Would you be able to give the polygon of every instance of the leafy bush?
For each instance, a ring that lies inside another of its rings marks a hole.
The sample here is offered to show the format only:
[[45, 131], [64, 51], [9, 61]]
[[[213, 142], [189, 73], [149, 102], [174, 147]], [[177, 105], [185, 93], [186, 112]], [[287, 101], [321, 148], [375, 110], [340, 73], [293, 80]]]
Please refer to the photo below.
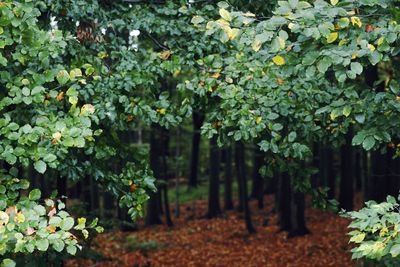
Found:
[[386, 266], [399, 266], [400, 262], [400, 238], [399, 234], [400, 216], [400, 205], [399, 203], [400, 197], [396, 200], [393, 196], [388, 196], [386, 202], [378, 203], [371, 201], [366, 202], [366, 206], [362, 210], [345, 213], [342, 215], [353, 220], [352, 221], [348, 228], [354, 229], [348, 234], [351, 236], [350, 240], [355, 246], [352, 250], [352, 259], [359, 259], [363, 258], [375, 261], [381, 263]]

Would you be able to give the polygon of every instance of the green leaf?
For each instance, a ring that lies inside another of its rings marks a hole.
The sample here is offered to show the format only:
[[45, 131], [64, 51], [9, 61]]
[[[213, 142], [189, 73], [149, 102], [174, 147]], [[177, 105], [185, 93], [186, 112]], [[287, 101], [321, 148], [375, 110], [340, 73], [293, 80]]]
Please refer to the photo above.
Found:
[[35, 161], [34, 166], [35, 170], [42, 174], [46, 172], [47, 166], [48, 165], [44, 162], [40, 160], [36, 162]]
[[50, 162], [48, 163], [53, 162], [58, 158], [54, 155], [55, 154], [48, 153], [50, 154], [46, 154], [43, 158], [43, 160], [46, 162]]
[[372, 149], [375, 145], [376, 141], [374, 137], [373, 136], [369, 136], [365, 138], [362, 144], [364, 149], [367, 150], [367, 151]]
[[358, 62], [352, 62], [350, 66], [351, 70], [358, 75], [362, 73], [363, 69], [363, 66]]
[[54, 249], [55, 250], [58, 252], [60, 252], [64, 249], [65, 245], [64, 241], [62, 240], [56, 239], [52, 241], [52, 246]]
[[65, 231], [71, 230], [74, 225], [74, 219], [72, 217], [68, 217], [64, 219], [63, 219], [60, 225], [61, 229]]
[[316, 60], [319, 56], [321, 54], [317, 51], [310, 51], [312, 52], [308, 52], [304, 57], [302, 61], [302, 64], [308, 66], [308, 65], [312, 65]]
[[290, 134], [288, 136], [288, 140], [289, 142], [293, 142], [296, 138], [297, 136], [296, 132], [290, 132]]
[[357, 134], [357, 135], [353, 137], [352, 141], [352, 145], [358, 145], [362, 144], [365, 139], [365, 135], [360, 132], [358, 133]]
[[47, 250], [49, 246], [49, 241], [46, 239], [40, 239], [36, 241], [36, 246], [39, 251], [47, 251]]
[[64, 85], [70, 80], [70, 76], [68, 72], [66, 70], [63, 70], [59, 71], [56, 77], [57, 81], [62, 85]]
[[324, 57], [324, 58], [320, 60], [317, 64], [317, 68], [321, 73], [325, 73], [332, 64], [332, 60], [328, 57]]
[[359, 243], [360, 243], [364, 240], [365, 236], [365, 233], [361, 233], [356, 235], [352, 237], [351, 236], [350, 242]]
[[67, 248], [67, 252], [72, 255], [75, 255], [77, 251], [77, 250], [76, 246], [70, 245], [68, 245]]
[[345, 106], [343, 110], [343, 114], [346, 118], [347, 117], [351, 114], [352, 108], [349, 106]]
[[1, 263], [1, 267], [15, 267], [16, 265], [16, 264], [13, 260], [9, 259], [3, 259]]
[[29, 96], [30, 94], [31, 93], [29, 88], [25, 87], [22, 89], [22, 94], [25, 96]]
[[363, 124], [365, 121], [365, 115], [363, 114], [358, 114], [355, 116], [355, 120], [360, 123]]
[[390, 255], [391, 253], [392, 257], [398, 257], [396, 256], [400, 255], [400, 244], [396, 244], [392, 246], [390, 250]]
[[222, 8], [222, 9], [219, 10], [219, 13], [222, 18], [227, 21], [231, 21], [232, 19], [231, 15], [227, 10]]
[[38, 189], [33, 189], [29, 194], [29, 199], [34, 201], [35, 200], [39, 200], [41, 197], [41, 191]]

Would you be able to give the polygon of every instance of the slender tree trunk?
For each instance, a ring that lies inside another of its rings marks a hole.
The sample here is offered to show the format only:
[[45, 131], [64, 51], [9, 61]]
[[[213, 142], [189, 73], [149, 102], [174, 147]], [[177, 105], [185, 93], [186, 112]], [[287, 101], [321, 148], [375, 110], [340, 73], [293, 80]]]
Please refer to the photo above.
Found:
[[189, 183], [188, 182], [189, 187], [197, 187], [198, 183], [198, 174], [199, 156], [201, 137], [201, 132], [200, 134], [202, 123], [203, 125], [204, 118], [204, 114], [201, 113], [197, 111], [194, 111], [192, 116], [193, 124], [193, 131], [192, 142], [192, 151], [190, 168]]
[[258, 208], [263, 210], [264, 206], [264, 200], [263, 202], [264, 194], [264, 180], [260, 173], [260, 170], [263, 165], [264, 161], [264, 158], [262, 152], [257, 149], [254, 153], [254, 155], [253, 177], [252, 190], [251, 197], [257, 199], [258, 203]]
[[224, 209], [227, 210], [232, 210], [234, 207], [232, 197], [232, 149], [229, 145], [229, 147], [225, 148], [225, 182], [224, 203]]
[[[166, 222], [169, 227], [173, 226], [173, 223], [171, 218], [169, 205], [168, 196], [168, 176], [169, 178], [168, 171], [167, 158], [169, 154], [169, 131], [164, 129], [163, 134], [163, 144], [162, 159], [163, 177], [164, 183], [163, 188], [164, 202], [164, 206]], [[178, 143], [181, 140], [177, 140]]]
[[322, 148], [318, 143], [314, 143], [313, 146], [313, 166], [317, 168], [319, 168], [319, 173], [312, 175], [311, 180], [311, 184], [312, 188], [317, 188], [321, 183], [321, 177], [323, 181], [323, 177], [324, 170], [322, 166], [323, 166], [323, 157]]
[[57, 185], [58, 197], [67, 196], [67, 186], [68, 186], [66, 177], [63, 177], [59, 176], [57, 180]]
[[[387, 178], [386, 176], [387, 172], [387, 164], [386, 155], [382, 153], [378, 150], [374, 151], [371, 151], [371, 159], [370, 174], [368, 178], [367, 177], [365, 192], [364, 196], [365, 200], [370, 200], [383, 201], [386, 196], [385, 195], [386, 182]], [[370, 90], [374, 90], [377, 92], [384, 92], [385, 88], [382, 82], [378, 87], [373, 83], [379, 81], [379, 75], [377, 66], [370, 66], [364, 71], [364, 75], [366, 83], [370, 88]]]
[[355, 159], [355, 164], [354, 162], [355, 168], [355, 190], [358, 192], [362, 190], [363, 171], [362, 168], [362, 152], [360, 149], [354, 148], [353, 148]]
[[351, 128], [346, 136], [346, 142], [341, 148], [341, 173], [340, 188], [340, 192], [339, 199], [340, 207], [348, 211], [353, 210], [354, 192], [354, 178], [353, 151], [351, 143], [352, 137], [352, 133]]
[[245, 153], [244, 144], [241, 142], [236, 142], [235, 147], [235, 154], [237, 166], [237, 170], [238, 186], [240, 188], [242, 188], [241, 193], [241, 197], [243, 200], [243, 204], [244, 214], [247, 231], [251, 234], [256, 232], [255, 228], [253, 226], [251, 217], [251, 213], [248, 201], [247, 185], [246, 176], [245, 161], [245, 157], [244, 159]]
[[[160, 144], [161, 134], [160, 135], [161, 130], [159, 125], [153, 123], [151, 127], [150, 140], [150, 167], [152, 168], [155, 178], [158, 179], [162, 178], [162, 173], [160, 169], [162, 162], [160, 159], [160, 149], [162, 149], [162, 144]], [[150, 192], [149, 194], [150, 198], [148, 202], [146, 215], [145, 222], [147, 226], [152, 225], [161, 224], [162, 222], [160, 216], [160, 195], [159, 191], [157, 192]]]
[[393, 158], [395, 151], [391, 148], [388, 153], [388, 179], [389, 177], [387, 194], [397, 197], [399, 195], [400, 187], [400, 158]]
[[215, 136], [210, 139], [210, 168], [209, 183], [208, 214], [208, 218], [214, 218], [220, 215], [221, 213], [220, 205], [219, 200], [219, 181], [220, 153], [219, 149], [217, 145], [217, 137]]
[[289, 174], [286, 171], [279, 174], [278, 186], [277, 197], [277, 205], [279, 225], [281, 231], [290, 231], [292, 223], [291, 220], [291, 183]]
[[322, 180], [322, 185], [328, 187], [329, 189], [328, 194], [328, 198], [331, 199], [335, 198], [336, 188], [336, 175], [334, 167], [333, 149], [328, 145], [323, 145], [325, 146], [321, 146], [320, 153], [320, 169]]
[[372, 151], [371, 154], [371, 173], [368, 179], [365, 197], [365, 200], [374, 200], [379, 202], [383, 201], [386, 197], [387, 179], [387, 161], [386, 154], [382, 154], [378, 151]]
[[306, 226], [305, 219], [305, 198], [303, 193], [294, 191], [293, 188], [293, 182], [294, 177], [291, 177], [292, 181], [291, 195], [291, 225], [288, 237], [302, 236], [310, 233]]
[[[243, 187], [241, 187], [238, 183], [237, 185], [237, 193], [238, 203], [237, 210], [238, 212], [242, 212], [244, 211], [245, 199], [242, 197], [246, 194], [243, 193]], [[245, 164], [245, 162], [239, 162], [238, 159], [236, 145], [235, 146], [234, 152], [235, 162], [235, 174], [237, 178], [237, 181], [239, 181], [239, 170], [245, 168], [245, 167], [240, 165]]]

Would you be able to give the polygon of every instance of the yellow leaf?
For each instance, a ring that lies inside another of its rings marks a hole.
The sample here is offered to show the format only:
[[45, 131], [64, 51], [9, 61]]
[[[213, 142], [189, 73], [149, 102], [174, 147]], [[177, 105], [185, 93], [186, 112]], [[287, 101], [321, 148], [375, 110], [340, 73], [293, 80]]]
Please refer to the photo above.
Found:
[[213, 73], [212, 75], [209, 76], [212, 78], [218, 79], [221, 75], [219, 72], [215, 72], [217, 73]]
[[351, 22], [353, 26], [356, 25], [359, 27], [363, 26], [362, 25], [362, 23], [360, 19], [361, 18], [359, 18], [355, 16], [354, 16], [352, 17], [351, 18]]
[[228, 26], [225, 26], [224, 29], [225, 32], [228, 36], [229, 40], [234, 40], [238, 35], [240, 31], [238, 30], [240, 29], [234, 28], [233, 29]]
[[367, 46], [370, 51], [375, 51], [375, 49], [376, 49], [374, 45], [370, 44], [367, 45]]
[[78, 218], [78, 225], [85, 225], [86, 223], [86, 218], [80, 217], [82, 218]]
[[356, 59], [358, 56], [358, 52], [354, 52], [352, 55], [351, 59]]
[[255, 17], [256, 15], [255, 14], [250, 12], [247, 12], [243, 14], [244, 16], [251, 17]]
[[355, 15], [355, 11], [353, 10], [349, 11], [346, 13], [350, 16]]
[[340, 1], [338, 0], [330, 0], [330, 3], [334, 6]]
[[24, 214], [23, 214], [20, 212], [18, 212], [15, 217], [14, 220], [15, 223], [21, 223], [25, 222], [25, 218]]
[[219, 12], [220, 16], [225, 20], [227, 21], [231, 21], [232, 18], [229, 12], [225, 9], [220, 9]]
[[280, 48], [282, 51], [285, 47], [285, 40], [280, 37], [277, 37], [277, 39], [279, 43]]
[[338, 32], [332, 32], [327, 38], [327, 43], [333, 43], [338, 37]]
[[291, 22], [288, 24], [288, 28], [291, 29], [293, 29], [295, 26], [295, 24]]
[[0, 211], [0, 226], [5, 225], [9, 222], [9, 215], [5, 212], [4, 211]]
[[89, 114], [93, 114], [95, 111], [95, 107], [93, 105], [89, 104], [84, 104], [86, 105], [83, 105], [81, 109], [80, 116], [84, 116]]
[[59, 141], [61, 139], [62, 135], [60, 132], [57, 132], [53, 134], [52, 137], [57, 141]]
[[380, 37], [377, 41], [377, 45], [379, 46], [383, 44], [384, 40], [384, 37]]
[[263, 117], [259, 116], [257, 117], [256, 118], [256, 124], [260, 124], [262, 120], [262, 118]]
[[281, 56], [276, 56], [272, 59], [275, 64], [281, 66], [279, 65], [284, 65], [285, 63], [285, 59]]
[[162, 115], [165, 115], [166, 113], [166, 109], [164, 108], [160, 108], [162, 109], [157, 109], [157, 112]]
[[165, 60], [166, 60], [170, 57], [171, 53], [171, 52], [170, 50], [166, 50], [160, 53], [159, 54], [160, 59]]
[[252, 45], [252, 49], [256, 52], [258, 52], [260, 49], [262, 45], [262, 42], [260, 40], [256, 39], [253, 43]]
[[348, 40], [346, 39], [342, 39], [339, 41], [339, 45], [338, 43], [339, 47], [340, 47], [346, 44], [347, 42], [348, 44]]
[[56, 231], [56, 227], [52, 225], [48, 225], [50, 226], [46, 226], [48, 227], [46, 228], [49, 233], [55, 233]]

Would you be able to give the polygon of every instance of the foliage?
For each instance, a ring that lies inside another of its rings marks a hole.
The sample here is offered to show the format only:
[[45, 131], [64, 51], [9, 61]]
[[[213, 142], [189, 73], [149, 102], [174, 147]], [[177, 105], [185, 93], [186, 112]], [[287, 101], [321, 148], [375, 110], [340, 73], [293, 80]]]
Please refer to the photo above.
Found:
[[[210, 73], [216, 72], [212, 80], [206, 80], [206, 86], [212, 89], [207, 97], [217, 99], [219, 103], [211, 113], [202, 131], [209, 136], [219, 134], [221, 143], [230, 140], [259, 140], [260, 149], [270, 154], [270, 169], [264, 172], [272, 174], [274, 170], [287, 170], [292, 173], [300, 169], [312, 157], [312, 146], [314, 142], [327, 142], [339, 145], [344, 143], [344, 136], [352, 128], [356, 132], [352, 144], [361, 146], [366, 150], [386, 149], [383, 145], [399, 138], [397, 127], [399, 121], [398, 82], [396, 76], [390, 75], [383, 83], [379, 78], [367, 77], [374, 66], [393, 65], [399, 52], [398, 47], [398, 30], [396, 1], [328, 1], [317, 0], [310, 3], [306, 1], [280, 1], [271, 18], [260, 19], [255, 14], [235, 11], [232, 7], [223, 2], [219, 4], [220, 20], [197, 20], [193, 22], [208, 35], [216, 36], [224, 43], [229, 43], [232, 49], [220, 56], [209, 56], [204, 59]], [[297, 176], [297, 182], [304, 193], [309, 187], [307, 179], [310, 175], [307, 171]], [[373, 256], [373, 250], [356, 256]], [[192, 82], [187, 89], [197, 88]]]
[[[94, 84], [101, 78], [95, 75], [92, 65], [84, 64], [71, 68], [66, 68], [62, 58], [69, 42], [77, 42], [69, 35], [63, 36], [62, 32], [52, 29], [48, 31], [39, 28], [37, 19], [41, 14], [32, 1], [6, 1], [0, 3], [1, 18], [0, 23], [0, 62], [2, 66], [0, 70], [1, 81], [0, 106], [1, 115], [0, 124], [0, 159], [4, 160], [0, 183], [0, 255], [14, 257], [15, 253], [30, 253], [51, 250], [59, 252], [64, 250], [73, 256], [81, 247], [78, 243], [76, 232], [80, 232], [84, 238], [88, 238], [89, 230], [93, 228], [98, 232], [102, 231], [102, 227], [97, 227], [97, 220], [87, 225], [85, 217], [76, 220], [68, 214], [63, 203], [52, 199], [47, 199], [41, 204], [41, 193], [37, 188], [27, 192], [29, 185], [28, 180], [17, 178], [24, 174], [20, 170], [32, 166], [38, 172], [44, 174], [49, 167], [62, 169], [76, 148], [94, 149], [95, 136], [101, 135], [101, 130], [95, 130], [92, 122], [99, 123], [99, 115], [95, 114], [97, 108], [90, 104], [90, 99], [82, 99], [81, 89], [88, 83]], [[130, 176], [130, 181], [122, 184], [130, 194], [125, 201], [136, 208], [140, 212], [131, 212], [134, 219], [140, 213], [141, 206], [147, 198], [146, 189], [150, 187], [155, 190], [152, 177], [142, 168], [136, 172], [131, 171], [131, 164], [127, 164], [123, 173]], [[6, 258], [1, 262], [2, 266], [12, 266], [16, 264], [10, 259]], [[110, 180], [118, 179], [122, 176], [110, 176]], [[133, 181], [136, 187], [132, 190]], [[139, 177], [133, 178], [133, 173]]]
[[399, 205], [398, 201], [393, 196], [388, 196], [386, 202], [378, 203], [371, 201], [366, 202], [366, 206], [360, 210], [346, 213], [342, 215], [353, 220], [352, 221], [348, 228], [355, 229], [348, 233], [351, 237], [349, 241], [356, 246], [352, 249], [352, 258], [357, 259], [364, 258], [381, 262], [386, 266], [398, 266], [399, 262], [400, 248], [400, 240], [398, 235], [399, 231], [398, 227], [400, 222]]

